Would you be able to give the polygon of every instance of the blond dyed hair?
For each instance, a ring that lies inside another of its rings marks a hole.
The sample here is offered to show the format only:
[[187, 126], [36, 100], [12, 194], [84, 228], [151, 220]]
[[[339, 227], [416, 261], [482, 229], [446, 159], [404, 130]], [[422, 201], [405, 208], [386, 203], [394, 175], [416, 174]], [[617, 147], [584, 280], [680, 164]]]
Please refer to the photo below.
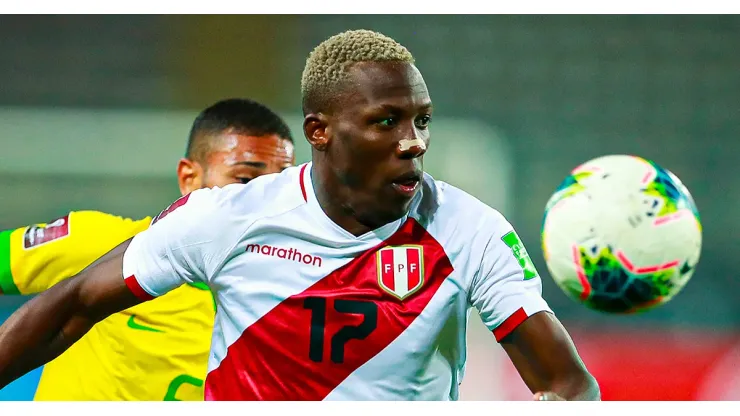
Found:
[[301, 79], [301, 90], [304, 112], [320, 110], [317, 107], [328, 104], [327, 100], [337, 86], [348, 78], [348, 70], [353, 64], [361, 62], [400, 62], [414, 64], [414, 59], [411, 53], [402, 45], [391, 38], [378, 32], [360, 29], [342, 32], [327, 39], [317, 46], [308, 56]]

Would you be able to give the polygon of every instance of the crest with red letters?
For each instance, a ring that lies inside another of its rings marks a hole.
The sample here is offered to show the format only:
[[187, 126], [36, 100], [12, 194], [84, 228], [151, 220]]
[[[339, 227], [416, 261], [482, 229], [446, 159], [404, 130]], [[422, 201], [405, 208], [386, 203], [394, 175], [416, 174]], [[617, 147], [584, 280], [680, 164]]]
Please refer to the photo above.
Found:
[[378, 282], [381, 288], [386, 292], [401, 300], [405, 299], [420, 289], [424, 285], [423, 247], [419, 245], [404, 245], [381, 248], [376, 254], [377, 264]]

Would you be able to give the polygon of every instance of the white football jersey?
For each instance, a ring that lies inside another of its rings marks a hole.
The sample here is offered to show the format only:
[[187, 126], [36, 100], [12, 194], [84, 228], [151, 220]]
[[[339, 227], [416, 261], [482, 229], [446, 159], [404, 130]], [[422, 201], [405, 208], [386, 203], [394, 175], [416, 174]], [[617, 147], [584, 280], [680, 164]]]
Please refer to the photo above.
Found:
[[159, 296], [185, 283], [206, 283], [216, 298], [217, 310], [205, 388], [207, 400], [456, 400], [464, 371], [468, 312], [474, 307], [498, 341], [534, 313], [551, 310], [541, 296], [541, 280], [513, 228], [501, 214], [463, 191], [426, 175], [407, 216], [358, 237], [339, 227], [325, 215], [314, 194], [310, 162], [275, 174], [259, 177], [246, 185], [236, 184], [222, 188], [199, 190], [179, 199], [154, 219], [151, 227], [135, 237], [125, 253], [123, 267], [127, 285], [144, 300]]

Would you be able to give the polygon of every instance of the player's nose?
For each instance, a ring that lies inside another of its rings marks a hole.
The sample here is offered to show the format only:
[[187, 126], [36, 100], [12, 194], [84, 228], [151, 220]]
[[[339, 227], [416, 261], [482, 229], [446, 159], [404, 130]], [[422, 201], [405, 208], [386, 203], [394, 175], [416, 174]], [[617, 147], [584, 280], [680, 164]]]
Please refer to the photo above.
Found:
[[410, 138], [406, 138], [399, 141], [397, 147], [397, 155], [402, 159], [414, 159], [423, 155], [427, 149], [427, 142], [417, 134], [414, 128], [414, 132]]

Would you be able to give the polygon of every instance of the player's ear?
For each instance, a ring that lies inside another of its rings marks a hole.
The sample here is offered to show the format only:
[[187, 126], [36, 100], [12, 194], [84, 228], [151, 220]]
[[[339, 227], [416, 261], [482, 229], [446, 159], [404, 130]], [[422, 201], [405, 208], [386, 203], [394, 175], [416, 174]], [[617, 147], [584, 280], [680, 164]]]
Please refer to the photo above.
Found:
[[322, 113], [310, 113], [305, 116], [303, 124], [304, 134], [311, 146], [318, 151], [324, 151], [328, 146], [330, 139], [330, 133], [328, 123], [328, 117]]
[[178, 182], [181, 193], [183, 195], [187, 194], [195, 190], [200, 189], [203, 185], [203, 168], [196, 162], [186, 158], [181, 158], [178, 163], [177, 170]]

